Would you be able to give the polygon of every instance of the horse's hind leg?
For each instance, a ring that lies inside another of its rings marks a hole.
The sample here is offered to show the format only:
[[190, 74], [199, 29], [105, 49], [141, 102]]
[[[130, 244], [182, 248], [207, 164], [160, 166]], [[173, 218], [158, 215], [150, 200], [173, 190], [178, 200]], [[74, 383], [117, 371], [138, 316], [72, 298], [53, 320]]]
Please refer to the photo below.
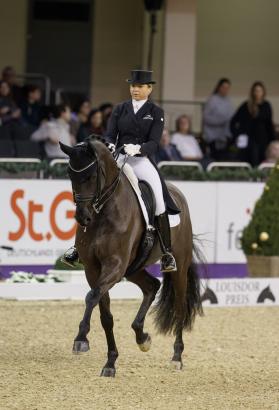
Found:
[[107, 292], [101, 299], [99, 303], [100, 315], [101, 322], [106, 335], [107, 342], [108, 348], [108, 353], [107, 355], [108, 359], [103, 369], [102, 368], [101, 376], [110, 377], [114, 377], [116, 372], [115, 367], [115, 362], [118, 356], [118, 353], [114, 337], [113, 328], [113, 317], [110, 311], [110, 298]]
[[174, 355], [173, 355], [171, 363], [174, 369], [179, 370], [181, 370], [183, 366], [182, 359], [182, 354], [184, 349], [184, 345], [182, 336], [183, 330], [183, 324], [182, 323], [180, 324], [176, 331], [176, 338], [174, 344]]
[[132, 324], [132, 327], [135, 332], [136, 336], [136, 341], [140, 349], [145, 352], [149, 350], [151, 345], [151, 338], [149, 334], [143, 332], [145, 318], [148, 311], [151, 305], [155, 298], [156, 294], [160, 287], [160, 281], [152, 276], [145, 270], [141, 270], [130, 276], [128, 280], [134, 283], [139, 286], [143, 293], [143, 300], [135, 319]]

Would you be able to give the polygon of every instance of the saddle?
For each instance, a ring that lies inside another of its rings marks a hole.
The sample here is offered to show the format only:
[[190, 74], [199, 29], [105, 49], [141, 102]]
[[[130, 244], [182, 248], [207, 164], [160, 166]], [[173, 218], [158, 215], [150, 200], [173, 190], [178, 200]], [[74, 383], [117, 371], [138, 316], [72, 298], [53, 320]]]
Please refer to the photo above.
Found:
[[[125, 275], [127, 277], [143, 267], [151, 252], [153, 248], [157, 234], [155, 229], [147, 229], [143, 234], [140, 243], [135, 260], [131, 264], [128, 268]], [[150, 224], [154, 227], [155, 215], [155, 206], [156, 208], [155, 197], [153, 191], [150, 185], [145, 181], [139, 181], [139, 186], [141, 193], [148, 215]]]

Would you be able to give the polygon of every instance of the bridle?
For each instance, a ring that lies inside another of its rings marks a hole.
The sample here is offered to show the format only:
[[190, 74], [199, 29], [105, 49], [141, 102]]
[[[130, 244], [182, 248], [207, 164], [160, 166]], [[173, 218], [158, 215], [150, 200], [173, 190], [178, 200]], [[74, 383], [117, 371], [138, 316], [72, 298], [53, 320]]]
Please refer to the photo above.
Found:
[[[88, 170], [96, 164], [97, 166], [96, 179], [97, 177], [97, 188], [95, 194], [84, 195], [73, 192], [74, 200], [75, 204], [91, 201], [92, 202], [92, 206], [97, 215], [99, 214], [104, 205], [109, 201], [115, 192], [119, 184], [123, 170], [125, 164], [126, 164], [128, 157], [126, 156], [122, 165], [119, 170], [118, 174], [111, 184], [103, 192], [101, 180], [102, 174], [105, 180], [105, 173], [102, 167], [101, 167], [97, 153], [95, 151], [95, 159], [89, 164], [83, 168], [78, 169], [73, 168], [69, 162], [69, 169], [75, 173], [81, 173]], [[114, 159], [117, 160], [119, 154], [123, 147], [119, 147], [113, 155]]]

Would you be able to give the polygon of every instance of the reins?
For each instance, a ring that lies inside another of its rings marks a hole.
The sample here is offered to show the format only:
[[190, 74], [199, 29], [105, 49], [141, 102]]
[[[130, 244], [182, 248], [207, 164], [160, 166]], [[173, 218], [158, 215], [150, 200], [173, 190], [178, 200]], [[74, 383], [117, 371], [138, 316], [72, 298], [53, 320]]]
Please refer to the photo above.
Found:
[[[101, 171], [104, 177], [105, 177], [104, 171], [100, 165], [97, 154], [96, 155], [96, 159], [86, 167], [80, 170], [75, 170], [69, 163], [69, 167], [75, 172], [81, 172], [86, 169], [87, 169], [97, 163], [97, 190], [95, 194], [84, 196], [83, 195], [74, 193], [74, 202], [76, 203], [81, 202], [92, 201], [92, 206], [97, 215], [99, 214], [104, 205], [109, 201], [115, 192], [119, 184], [124, 167], [127, 161], [128, 157], [126, 154], [124, 161], [119, 171], [117, 176], [107, 189], [102, 193], [101, 180]], [[113, 155], [116, 162], [123, 147], [119, 147]]]

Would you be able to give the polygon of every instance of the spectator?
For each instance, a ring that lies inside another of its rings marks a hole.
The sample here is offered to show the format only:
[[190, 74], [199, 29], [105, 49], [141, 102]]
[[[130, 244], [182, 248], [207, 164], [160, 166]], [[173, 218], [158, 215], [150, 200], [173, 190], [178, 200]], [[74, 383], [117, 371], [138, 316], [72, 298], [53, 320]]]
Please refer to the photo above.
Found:
[[275, 164], [279, 159], [279, 142], [277, 139], [276, 141], [272, 141], [268, 146], [266, 151], [265, 160], [264, 162], [270, 163], [274, 163]]
[[203, 154], [197, 141], [195, 137], [190, 134], [191, 123], [189, 117], [186, 115], [182, 115], [176, 119], [176, 132], [173, 134], [171, 142], [175, 145], [183, 160], [191, 160], [198, 161], [203, 158]]
[[10, 87], [11, 91], [11, 96], [17, 105], [19, 105], [21, 101], [22, 97], [22, 87], [17, 84], [16, 76], [16, 72], [15, 69], [11, 66], [6, 66], [2, 71], [2, 80], [8, 83]]
[[13, 99], [12, 100], [11, 92], [9, 84], [5, 81], [1, 81], [0, 84], [0, 125], [5, 125], [18, 120], [20, 118], [21, 114]]
[[169, 131], [165, 128], [163, 131], [161, 139], [159, 148], [156, 154], [155, 155], [155, 160], [157, 163], [163, 161], [178, 161], [182, 160], [182, 158], [175, 145], [171, 143], [170, 134], [169, 136]]
[[250, 162], [254, 166], [259, 165], [264, 159], [266, 150], [269, 144], [275, 137], [274, 129], [272, 119], [272, 109], [270, 103], [265, 100], [266, 94], [265, 85], [261, 82], [255, 82], [252, 86], [250, 92], [249, 99], [241, 105], [231, 120], [231, 129], [239, 150], [239, 159]]
[[229, 139], [231, 135], [230, 128], [230, 121], [234, 111], [229, 95], [231, 84], [230, 80], [226, 78], [222, 78], [218, 82], [212, 94], [206, 102], [203, 113], [203, 135], [205, 140], [208, 144], [210, 149], [210, 154], [213, 159], [222, 161], [227, 159], [227, 148]]
[[28, 125], [35, 129], [38, 128], [40, 121], [40, 116], [41, 104], [40, 104], [42, 96], [41, 90], [39, 86], [34, 85], [30, 85], [26, 87], [26, 96], [22, 100], [20, 107], [21, 108], [22, 118], [25, 125]]
[[91, 104], [89, 100], [84, 98], [76, 108], [72, 114], [72, 116], [70, 124], [71, 133], [75, 136], [77, 136], [78, 131], [81, 125], [82, 124], [86, 124], [88, 120], [88, 116], [90, 112], [91, 108]]
[[107, 125], [108, 121], [113, 109], [113, 104], [108, 102], [100, 105], [99, 110], [101, 111], [103, 120], [102, 125], [104, 132], [107, 128]]
[[85, 124], [81, 124], [77, 136], [77, 141], [80, 142], [84, 141], [85, 139], [86, 138], [92, 134], [103, 135], [104, 129], [103, 131], [102, 124], [102, 115], [100, 110], [98, 109], [93, 109], [89, 114], [87, 123]]
[[44, 148], [48, 158], [52, 159], [62, 157], [68, 157], [61, 150], [59, 145], [59, 141], [67, 145], [74, 145], [75, 139], [70, 133], [70, 128], [69, 124], [71, 117], [71, 112], [70, 107], [64, 104], [55, 107], [55, 121], [50, 121], [46, 118], [41, 124], [38, 130], [34, 132], [31, 136], [31, 140], [39, 142], [44, 140]]

